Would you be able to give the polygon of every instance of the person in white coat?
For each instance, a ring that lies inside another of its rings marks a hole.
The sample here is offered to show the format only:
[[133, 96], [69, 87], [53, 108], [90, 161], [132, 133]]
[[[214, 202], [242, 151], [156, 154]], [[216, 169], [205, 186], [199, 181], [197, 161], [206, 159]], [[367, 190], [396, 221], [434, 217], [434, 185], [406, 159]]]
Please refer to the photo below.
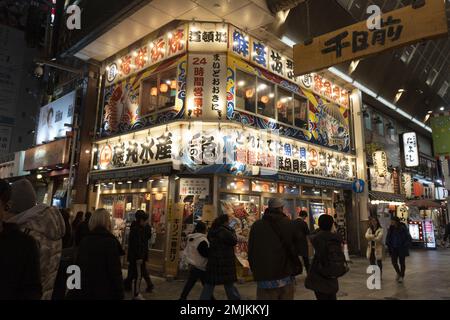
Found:
[[383, 236], [383, 229], [377, 217], [369, 217], [369, 226], [364, 237], [368, 240], [368, 244], [366, 253], [367, 259], [369, 259], [371, 265], [378, 265], [378, 266], [382, 272], [383, 247], [383, 242], [382, 244]]
[[187, 245], [185, 251], [186, 259], [190, 266], [190, 270], [188, 279], [180, 296], [180, 300], [186, 300], [190, 292], [199, 278], [203, 285], [206, 267], [208, 260], [209, 242], [207, 238], [206, 233], [207, 228], [205, 223], [198, 221], [192, 234], [187, 237]]

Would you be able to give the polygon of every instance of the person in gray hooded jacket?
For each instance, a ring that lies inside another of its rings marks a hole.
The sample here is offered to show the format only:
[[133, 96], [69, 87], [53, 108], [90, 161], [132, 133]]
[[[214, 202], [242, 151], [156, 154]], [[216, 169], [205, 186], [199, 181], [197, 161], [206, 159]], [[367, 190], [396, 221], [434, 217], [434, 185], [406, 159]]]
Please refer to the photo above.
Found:
[[42, 300], [51, 300], [53, 289], [59, 265], [62, 249], [62, 239], [65, 233], [65, 224], [62, 216], [56, 208], [43, 204], [37, 204], [36, 194], [32, 185], [28, 180], [23, 179], [13, 183], [11, 187], [11, 197], [8, 223], [14, 223], [18, 225], [20, 230], [34, 238], [38, 242], [40, 261], [40, 268], [42, 291]]

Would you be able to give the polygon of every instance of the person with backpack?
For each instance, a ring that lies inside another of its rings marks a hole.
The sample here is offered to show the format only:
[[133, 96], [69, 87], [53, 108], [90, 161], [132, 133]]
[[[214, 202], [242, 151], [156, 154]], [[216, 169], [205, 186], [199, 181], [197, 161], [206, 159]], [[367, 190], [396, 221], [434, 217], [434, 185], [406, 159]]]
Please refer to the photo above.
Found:
[[315, 252], [309, 273], [306, 278], [305, 283], [306, 288], [314, 291], [317, 300], [338, 300], [336, 295], [339, 290], [338, 278], [348, 272], [348, 268], [342, 248], [342, 241], [340, 236], [335, 233], [331, 232], [334, 222], [333, 216], [322, 214], [318, 220], [319, 229], [314, 232], [310, 237]]
[[307, 273], [309, 272], [310, 267], [309, 256], [308, 237], [310, 232], [307, 221], [308, 214], [305, 210], [301, 210], [298, 217], [294, 222], [296, 229], [297, 236], [299, 237], [300, 241], [296, 242], [298, 243], [297, 251], [298, 250], [300, 256], [302, 257], [304, 266]]
[[377, 265], [382, 273], [383, 246], [382, 242], [383, 236], [383, 229], [377, 217], [369, 217], [369, 226], [364, 237], [368, 240], [368, 244], [366, 254], [367, 258], [370, 262], [370, 265]]
[[227, 296], [229, 300], [240, 300], [240, 295], [233, 283], [237, 281], [236, 268], [236, 260], [234, 248], [237, 244], [237, 237], [235, 232], [229, 225], [229, 216], [226, 214], [222, 214], [213, 221], [212, 225], [207, 237], [210, 244], [210, 248], [208, 256], [208, 261], [206, 267], [205, 280], [205, 284], [200, 297], [200, 300], [210, 300], [213, 296], [215, 285], [224, 285]]
[[302, 265], [299, 258], [297, 241], [299, 236], [303, 237], [302, 241], [306, 242], [304, 235], [296, 233], [296, 226], [283, 212], [284, 203], [279, 198], [275, 198], [269, 200], [267, 209], [262, 219], [257, 221], [252, 225], [249, 237], [248, 246], [248, 259], [253, 276], [257, 284], [257, 300], [293, 300], [295, 291], [295, 276], [302, 272]]
[[4, 221], [8, 216], [9, 204], [11, 197], [11, 188], [9, 184], [6, 180], [0, 179], [0, 300], [39, 300], [42, 295], [42, 289], [40, 273], [39, 251], [36, 241], [30, 236], [23, 233], [16, 224], [8, 223]]
[[192, 233], [187, 236], [187, 245], [185, 249], [185, 256], [190, 268], [189, 272], [189, 276], [187, 281], [180, 296], [180, 300], [186, 300], [190, 292], [199, 278], [203, 286], [204, 285], [206, 265], [207, 265], [209, 249], [209, 242], [206, 236], [206, 232], [207, 228], [205, 223], [198, 221]]
[[389, 250], [391, 258], [392, 264], [397, 274], [396, 279], [398, 283], [402, 283], [404, 279], [405, 275], [406, 267], [406, 257], [409, 256], [409, 247], [411, 246], [412, 240], [411, 236], [405, 224], [401, 223], [400, 219], [395, 216], [391, 218], [391, 222], [386, 239], [386, 244]]

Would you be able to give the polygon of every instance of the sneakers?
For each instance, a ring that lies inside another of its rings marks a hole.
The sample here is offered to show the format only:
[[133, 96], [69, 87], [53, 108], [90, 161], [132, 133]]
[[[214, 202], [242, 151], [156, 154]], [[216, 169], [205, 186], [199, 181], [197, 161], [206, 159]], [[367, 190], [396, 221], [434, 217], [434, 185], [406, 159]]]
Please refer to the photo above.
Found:
[[399, 283], [403, 283], [403, 277], [399, 277], [398, 282]]
[[396, 276], [396, 281], [398, 282], [400, 279], [401, 277], [398, 273]]
[[137, 295], [132, 298], [132, 300], [147, 300], [140, 294]]

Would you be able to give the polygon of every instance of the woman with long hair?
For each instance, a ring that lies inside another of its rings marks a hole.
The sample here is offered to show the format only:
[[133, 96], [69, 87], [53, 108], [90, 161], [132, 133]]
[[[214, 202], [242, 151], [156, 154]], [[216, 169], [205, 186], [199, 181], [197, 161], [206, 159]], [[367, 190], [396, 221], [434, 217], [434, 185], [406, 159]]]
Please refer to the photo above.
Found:
[[382, 273], [383, 246], [382, 240], [383, 238], [383, 229], [377, 217], [371, 216], [369, 219], [369, 225], [365, 235], [366, 240], [368, 240], [368, 244], [366, 253], [367, 259], [369, 259], [371, 265], [378, 265]]

